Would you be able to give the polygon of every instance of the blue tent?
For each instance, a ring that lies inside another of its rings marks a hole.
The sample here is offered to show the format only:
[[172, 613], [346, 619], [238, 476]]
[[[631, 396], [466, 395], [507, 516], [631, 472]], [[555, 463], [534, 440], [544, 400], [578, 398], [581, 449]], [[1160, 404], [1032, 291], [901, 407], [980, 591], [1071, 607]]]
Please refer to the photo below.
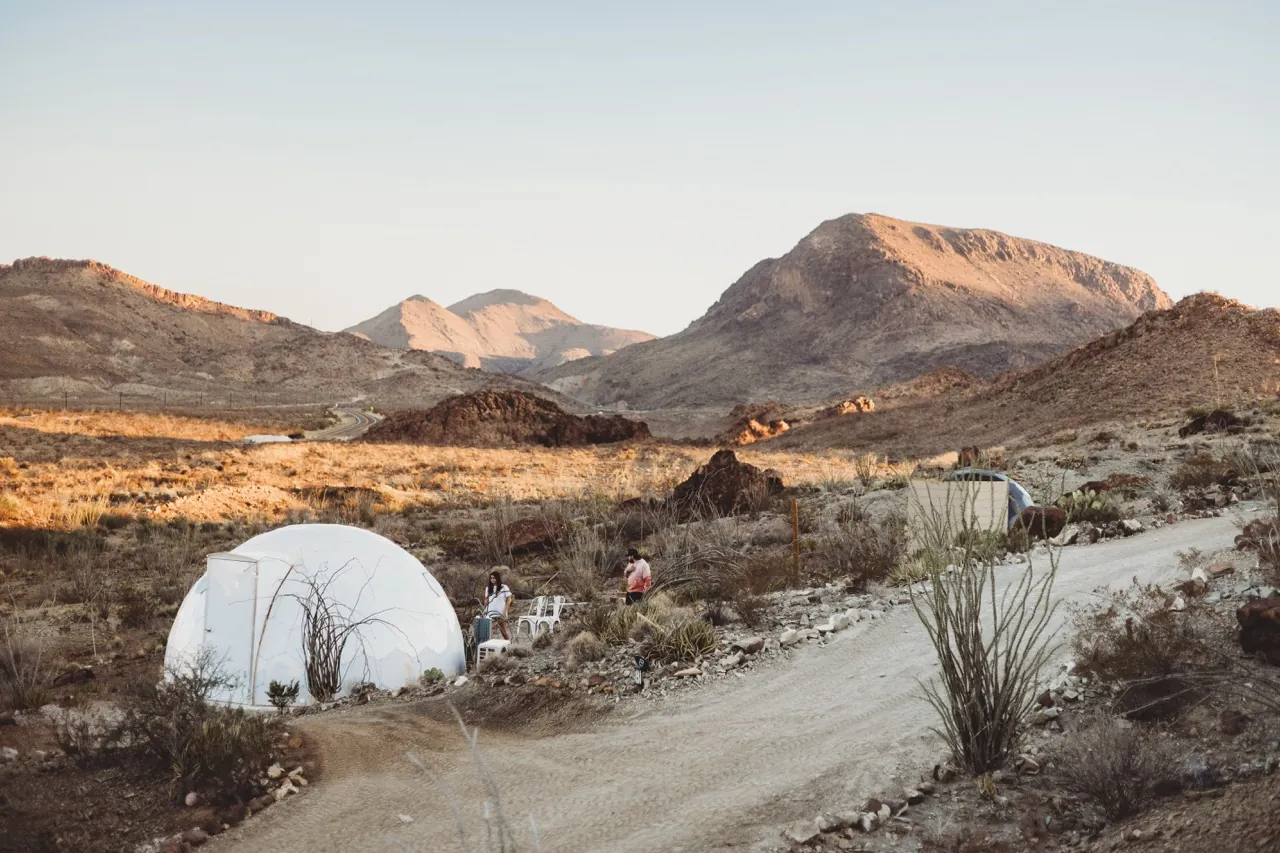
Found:
[[1034, 501], [1026, 489], [1006, 475], [999, 472], [981, 469], [969, 468], [963, 468], [948, 472], [941, 478], [945, 481], [985, 481], [989, 482], [1002, 481], [1008, 483], [1008, 527], [1012, 528], [1022, 511], [1029, 507], [1034, 505]]

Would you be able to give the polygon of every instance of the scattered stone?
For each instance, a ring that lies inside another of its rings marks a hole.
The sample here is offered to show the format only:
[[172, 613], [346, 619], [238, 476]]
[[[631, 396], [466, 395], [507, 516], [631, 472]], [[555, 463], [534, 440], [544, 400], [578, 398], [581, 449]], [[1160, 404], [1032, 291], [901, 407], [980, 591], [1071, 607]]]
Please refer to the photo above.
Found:
[[1235, 572], [1235, 566], [1229, 562], [1216, 562], [1209, 565], [1205, 568], [1205, 572], [1212, 578], [1216, 579]]
[[184, 802], [187, 807], [194, 807], [200, 804], [201, 798], [199, 794], [193, 791], [186, 794]]
[[182, 833], [181, 840], [188, 845], [193, 848], [201, 846], [207, 842], [209, 838], [209, 834], [204, 830], [199, 828], [193, 828]]
[[1024, 528], [1028, 533], [1031, 539], [1041, 538], [1050, 540], [1060, 535], [1066, 527], [1067, 521], [1067, 515], [1064, 510], [1054, 507], [1047, 507], [1031, 506], [1022, 511], [1015, 524]]
[[911, 789], [905, 792], [904, 795], [905, 802], [909, 805], [918, 805], [926, 800], [926, 794], [917, 788], [918, 789]]
[[453, 683], [453, 687], [460, 687], [468, 683], [469, 679], [466, 675], [459, 675]]
[[935, 765], [933, 769], [932, 774], [934, 781], [946, 784], [954, 781], [958, 775], [958, 770], [952, 765], [948, 763]]
[[53, 679], [52, 686], [56, 688], [70, 685], [81, 684], [95, 679], [95, 675], [92, 667], [84, 666], [76, 666], [63, 672]]
[[12, 711], [0, 713], [0, 727], [17, 725], [16, 717]]
[[1050, 544], [1060, 547], [1074, 545], [1080, 538], [1081, 534], [1081, 530], [1079, 526], [1074, 524], [1068, 524], [1058, 535], [1049, 540]]
[[687, 678], [698, 677], [703, 674], [701, 669], [697, 667], [691, 667], [682, 669], [674, 673], [674, 677], [679, 678]]
[[1057, 707], [1051, 707], [1038, 710], [1032, 716], [1032, 724], [1039, 726], [1045, 726], [1057, 720], [1061, 714], [1061, 708]]
[[267, 771], [267, 777], [271, 780], [277, 780], [284, 776], [284, 769], [280, 764], [276, 763], [270, 766]]
[[745, 661], [745, 657], [741, 652], [737, 652], [732, 655], [723, 659], [720, 664], [726, 669], [734, 669], [742, 665]]
[[802, 820], [798, 821], [785, 831], [785, 835], [787, 839], [797, 844], [805, 845], [810, 843], [817, 839], [821, 833], [815, 821]]
[[830, 813], [825, 813], [816, 818], [816, 826], [820, 832], [825, 833], [837, 832], [850, 826], [850, 823], [843, 821], [841, 817]]
[[1244, 731], [1251, 719], [1247, 714], [1235, 709], [1224, 709], [1220, 714], [1220, 723], [1223, 734], [1230, 736], [1235, 736], [1240, 734]]
[[764, 640], [762, 637], [754, 636], [737, 640], [731, 645], [731, 649], [736, 650], [748, 655], [753, 655], [759, 653], [764, 647]]
[[789, 647], [799, 643], [802, 639], [800, 632], [795, 629], [788, 629], [783, 631], [778, 640], [783, 647]]
[[399, 814], [398, 817], [399, 822], [403, 825], [413, 824], [414, 818], [408, 815], [404, 814]]
[[1134, 535], [1142, 532], [1145, 529], [1141, 522], [1135, 519], [1124, 519], [1119, 524], [1121, 532], [1126, 536]]
[[17, 760], [19, 756], [18, 750], [12, 747], [4, 747], [0, 749], [0, 762], [5, 763], [9, 763]]

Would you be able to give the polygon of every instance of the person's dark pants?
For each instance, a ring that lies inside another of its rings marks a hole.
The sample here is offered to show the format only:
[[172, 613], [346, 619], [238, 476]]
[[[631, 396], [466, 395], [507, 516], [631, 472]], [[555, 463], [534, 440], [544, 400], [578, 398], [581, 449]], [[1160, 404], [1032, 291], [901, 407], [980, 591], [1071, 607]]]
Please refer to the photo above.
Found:
[[644, 596], [644, 592], [634, 592], [628, 591], [626, 594], [626, 605], [630, 605], [640, 603]]

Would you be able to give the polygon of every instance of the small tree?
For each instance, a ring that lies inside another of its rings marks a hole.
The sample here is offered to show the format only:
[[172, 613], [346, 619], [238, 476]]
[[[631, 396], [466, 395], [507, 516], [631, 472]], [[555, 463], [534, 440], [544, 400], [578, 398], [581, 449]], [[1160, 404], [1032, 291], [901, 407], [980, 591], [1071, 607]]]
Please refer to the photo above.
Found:
[[959, 765], [978, 776], [1002, 767], [1017, 748], [1020, 727], [1034, 705], [1036, 678], [1055, 650], [1047, 634], [1056, 606], [1051, 593], [1057, 567], [1057, 553], [1051, 551], [1048, 568], [1039, 571], [1031, 564], [1007, 585], [997, 578], [998, 552], [981, 546], [985, 539], [976, 511], [978, 491], [965, 482], [958, 506], [939, 511], [921, 507], [917, 534], [926, 580], [911, 587], [911, 601], [939, 658], [940, 679], [923, 685], [925, 696], [941, 718], [940, 735], [945, 739]]
[[272, 679], [268, 687], [267, 696], [272, 705], [276, 707], [281, 715], [290, 706], [296, 702], [300, 692], [300, 684], [296, 680], [286, 684]]

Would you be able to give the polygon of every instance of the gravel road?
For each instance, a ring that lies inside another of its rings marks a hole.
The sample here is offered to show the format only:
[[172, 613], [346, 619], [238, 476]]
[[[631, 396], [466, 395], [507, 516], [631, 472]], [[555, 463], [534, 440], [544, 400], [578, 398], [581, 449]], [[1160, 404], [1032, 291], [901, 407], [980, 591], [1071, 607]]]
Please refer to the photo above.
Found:
[[[916, 682], [934, 671], [934, 654], [910, 607], [898, 607], [883, 620], [859, 623], [824, 648], [802, 648], [789, 661], [655, 704], [629, 706], [589, 730], [543, 737], [481, 732], [480, 747], [496, 773], [509, 816], [526, 837], [533, 814], [544, 851], [607, 851], [625, 853], [762, 849], [778, 842], [778, 826], [826, 809], [851, 807], [863, 797], [914, 780], [942, 754], [939, 740], [927, 730], [934, 720]], [[407, 850], [428, 852], [486, 848], [476, 814], [482, 791], [458, 729], [426, 719], [409, 704], [312, 717], [303, 724], [324, 757], [325, 779], [319, 784], [215, 840], [214, 849], [308, 853]], [[1064, 551], [1056, 588], [1060, 599], [1081, 600], [1100, 585], [1162, 579], [1173, 574], [1177, 551], [1195, 547], [1207, 552], [1230, 546], [1236, 530], [1230, 517], [1185, 522], [1125, 539]], [[406, 762], [408, 751], [420, 756], [462, 805], [474, 832], [470, 848], [461, 846], [446, 796]]]

